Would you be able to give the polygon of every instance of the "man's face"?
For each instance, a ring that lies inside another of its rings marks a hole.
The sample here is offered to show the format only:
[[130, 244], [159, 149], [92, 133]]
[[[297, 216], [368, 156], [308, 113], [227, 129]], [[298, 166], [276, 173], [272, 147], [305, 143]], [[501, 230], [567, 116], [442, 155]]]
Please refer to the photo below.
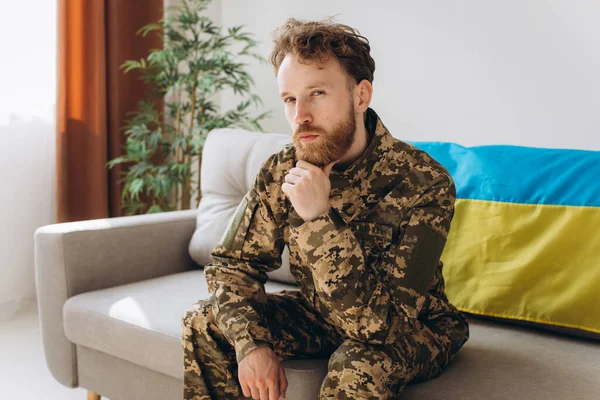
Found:
[[354, 139], [356, 128], [356, 115], [354, 111], [354, 101], [353, 94], [347, 83], [347, 75], [337, 60], [332, 55], [326, 63], [319, 64], [316, 60], [301, 64], [295, 56], [287, 55], [280, 66], [277, 77], [280, 95], [284, 103], [286, 116], [294, 133], [293, 138], [298, 159], [304, 160], [321, 168], [343, 157], [351, 147]]

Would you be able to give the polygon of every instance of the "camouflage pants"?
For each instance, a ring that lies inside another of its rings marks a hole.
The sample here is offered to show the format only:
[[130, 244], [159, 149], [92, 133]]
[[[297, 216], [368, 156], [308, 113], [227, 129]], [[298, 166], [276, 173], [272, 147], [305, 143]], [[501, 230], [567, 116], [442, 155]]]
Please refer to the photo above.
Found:
[[[386, 346], [374, 346], [345, 338], [325, 321], [304, 299], [298, 290], [267, 294], [269, 311], [267, 317], [268, 325], [276, 341], [274, 351], [280, 360], [295, 358], [320, 358], [329, 357], [328, 373], [321, 386], [320, 399], [393, 399], [400, 395], [409, 382], [421, 381], [434, 378], [448, 365], [468, 338], [468, 326], [466, 322], [457, 324], [456, 318], [441, 318], [409, 337], [405, 336], [394, 345]], [[216, 324], [210, 301], [199, 301], [186, 312], [182, 320], [182, 341], [184, 356], [184, 400], [241, 399], [243, 395], [237, 377], [236, 356], [232, 345], [228, 343]]]

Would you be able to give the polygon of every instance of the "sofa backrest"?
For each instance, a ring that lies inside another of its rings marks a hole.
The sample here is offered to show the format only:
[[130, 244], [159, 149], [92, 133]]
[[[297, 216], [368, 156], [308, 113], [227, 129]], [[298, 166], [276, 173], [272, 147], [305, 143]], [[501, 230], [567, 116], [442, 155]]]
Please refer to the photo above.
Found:
[[[201, 185], [202, 199], [198, 209], [197, 226], [189, 246], [189, 252], [191, 256], [199, 265], [203, 266], [212, 261], [210, 254], [225, 232], [233, 217], [235, 211], [244, 196], [252, 186], [254, 180], [262, 165], [271, 155], [280, 151], [284, 146], [292, 141], [292, 135], [277, 133], [266, 133], [252, 132], [240, 129], [218, 129], [210, 132], [204, 146], [201, 173]], [[286, 245], [282, 258], [282, 267], [268, 274], [270, 279], [290, 283], [295, 283], [289, 269], [289, 251]]]
[[[412, 142], [446, 167], [454, 179], [458, 191], [454, 217], [442, 258], [448, 299], [460, 310], [474, 314], [538, 324], [542, 328], [600, 339], [600, 298], [597, 293], [600, 282], [600, 189], [597, 178], [600, 173], [600, 151], [533, 148], [503, 145], [466, 147], [454, 143]], [[252, 184], [263, 162], [293, 140], [290, 135], [257, 133], [240, 130], [223, 129], [211, 132], [205, 146], [202, 168], [202, 186], [203, 198], [198, 211], [197, 229], [190, 244], [190, 255], [202, 266], [210, 261], [210, 253], [225, 231], [239, 203]], [[269, 274], [270, 279], [295, 283], [289, 271], [289, 254], [287, 247], [282, 256], [282, 268]]]

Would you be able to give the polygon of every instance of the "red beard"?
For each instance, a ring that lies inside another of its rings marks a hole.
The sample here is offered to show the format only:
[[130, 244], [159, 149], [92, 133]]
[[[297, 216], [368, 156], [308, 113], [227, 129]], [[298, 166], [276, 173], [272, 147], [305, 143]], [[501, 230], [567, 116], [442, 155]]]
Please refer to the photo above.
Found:
[[[320, 168], [342, 158], [349, 150], [353, 143], [356, 130], [356, 123], [355, 116], [353, 112], [353, 104], [351, 104], [345, 120], [341, 121], [330, 133], [319, 127], [308, 125], [299, 125], [294, 134], [293, 139], [295, 145], [297, 158], [308, 162]], [[304, 134], [311, 134], [318, 135], [315, 140], [305, 143], [300, 140], [300, 136]]]

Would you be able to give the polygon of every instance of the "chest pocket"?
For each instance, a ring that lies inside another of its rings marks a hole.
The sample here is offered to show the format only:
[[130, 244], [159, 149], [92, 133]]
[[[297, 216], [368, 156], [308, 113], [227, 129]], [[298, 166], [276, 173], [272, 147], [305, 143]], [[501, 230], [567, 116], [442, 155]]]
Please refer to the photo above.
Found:
[[393, 230], [392, 226], [388, 225], [369, 222], [352, 221], [349, 225], [362, 247], [367, 260], [372, 262], [376, 261], [380, 254], [384, 251], [386, 251], [391, 244], [393, 239]]

